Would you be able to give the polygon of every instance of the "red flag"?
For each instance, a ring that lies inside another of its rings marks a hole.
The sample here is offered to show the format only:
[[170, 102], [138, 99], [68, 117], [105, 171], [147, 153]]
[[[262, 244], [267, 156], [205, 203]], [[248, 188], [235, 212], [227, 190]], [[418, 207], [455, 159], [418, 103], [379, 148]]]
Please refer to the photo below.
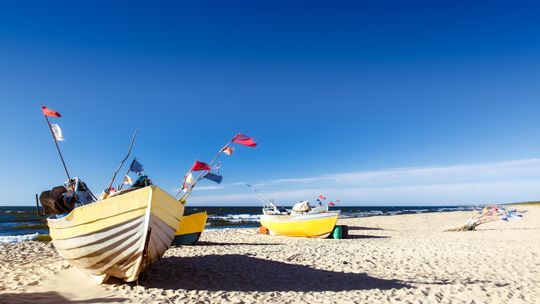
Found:
[[331, 201], [328, 205], [330, 206], [334, 206], [335, 205], [334, 202]]
[[319, 194], [319, 198], [323, 200], [324, 200], [327, 198], [321, 194], [320, 196]]
[[222, 151], [224, 153], [230, 156], [231, 155], [233, 154], [234, 150], [235, 149], [229, 146], [227, 146], [223, 148]]
[[257, 146], [257, 144], [251, 137], [238, 133], [232, 140], [232, 142], [242, 145], [246, 146], [255, 147]]
[[56, 117], [61, 117], [61, 114], [58, 112], [48, 108], [46, 106], [42, 106], [42, 111], [45, 116]]
[[191, 169], [191, 171], [198, 171], [209, 170], [211, 169], [209, 165], [203, 162], [198, 162], [200, 161], [196, 160]]

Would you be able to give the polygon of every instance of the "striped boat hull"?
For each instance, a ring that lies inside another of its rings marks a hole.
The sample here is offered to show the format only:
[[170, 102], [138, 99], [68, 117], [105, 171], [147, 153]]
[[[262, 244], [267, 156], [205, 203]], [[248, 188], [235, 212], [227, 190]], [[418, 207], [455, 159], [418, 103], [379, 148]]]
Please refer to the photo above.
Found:
[[170, 246], [183, 213], [185, 207], [176, 200], [157, 186], [151, 186], [74, 209], [71, 213], [61, 219], [49, 218], [48, 223], [52, 240], [57, 252], [73, 266], [91, 275], [99, 276], [105, 279], [110, 276], [119, 278], [129, 282], [137, 280], [140, 273], [152, 263], [160, 259]]

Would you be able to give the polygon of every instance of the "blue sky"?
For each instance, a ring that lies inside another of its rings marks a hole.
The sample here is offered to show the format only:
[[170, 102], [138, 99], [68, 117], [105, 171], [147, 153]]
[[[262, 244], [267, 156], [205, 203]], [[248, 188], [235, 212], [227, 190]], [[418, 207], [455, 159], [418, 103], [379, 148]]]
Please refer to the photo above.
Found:
[[0, 3], [0, 102], [3, 114], [0, 123], [0, 165], [4, 177], [0, 187], [0, 205], [33, 204], [33, 194], [61, 183], [66, 178], [39, 108], [42, 103], [64, 114], [57, 120], [67, 138], [61, 145], [71, 173], [85, 179], [96, 193], [103, 189], [126, 151], [133, 129], [140, 128], [134, 151], [154, 181], [171, 193], [195, 159], [208, 160], [235, 132], [244, 132], [260, 142], [256, 149], [244, 148], [222, 162], [223, 184], [217, 187], [206, 180], [191, 198], [192, 205], [259, 205], [243, 182], [258, 184], [265, 193], [286, 203], [315, 197], [320, 192], [350, 205], [457, 204], [540, 199], [540, 125], [537, 120], [540, 113], [540, 6], [535, 2], [512, 3], [452, 1], [353, 1], [349, 2], [287, 1], [199, 1], [195, 3], [110, 1], [105, 4], [77, 1]]

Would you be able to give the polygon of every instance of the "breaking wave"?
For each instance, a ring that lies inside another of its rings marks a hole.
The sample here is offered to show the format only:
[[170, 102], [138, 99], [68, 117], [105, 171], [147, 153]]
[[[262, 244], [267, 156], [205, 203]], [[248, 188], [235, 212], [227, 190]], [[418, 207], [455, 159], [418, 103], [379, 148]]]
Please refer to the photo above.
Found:
[[12, 244], [27, 241], [35, 240], [37, 239], [39, 234], [37, 233], [33, 233], [35, 234], [17, 235], [9, 236], [0, 236], [0, 244]]

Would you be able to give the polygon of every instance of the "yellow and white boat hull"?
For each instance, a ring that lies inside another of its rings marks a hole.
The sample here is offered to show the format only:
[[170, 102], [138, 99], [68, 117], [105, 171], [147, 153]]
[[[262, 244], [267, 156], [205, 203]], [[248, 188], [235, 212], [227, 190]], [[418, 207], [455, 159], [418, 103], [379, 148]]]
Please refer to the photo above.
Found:
[[116, 277], [128, 282], [136, 281], [140, 273], [152, 263], [161, 258], [170, 245], [184, 211], [184, 206], [174, 198], [157, 186], [150, 186], [136, 190], [77, 208], [63, 218], [49, 218], [48, 223], [52, 240], [57, 252], [73, 266], [89, 274], [102, 277], [104, 281], [110, 276]]
[[272, 235], [278, 235], [298, 237], [304, 237], [325, 238], [331, 233], [335, 226], [338, 218], [339, 213], [331, 212], [324, 213], [291, 215], [262, 215], [260, 219], [261, 225], [267, 228]]

